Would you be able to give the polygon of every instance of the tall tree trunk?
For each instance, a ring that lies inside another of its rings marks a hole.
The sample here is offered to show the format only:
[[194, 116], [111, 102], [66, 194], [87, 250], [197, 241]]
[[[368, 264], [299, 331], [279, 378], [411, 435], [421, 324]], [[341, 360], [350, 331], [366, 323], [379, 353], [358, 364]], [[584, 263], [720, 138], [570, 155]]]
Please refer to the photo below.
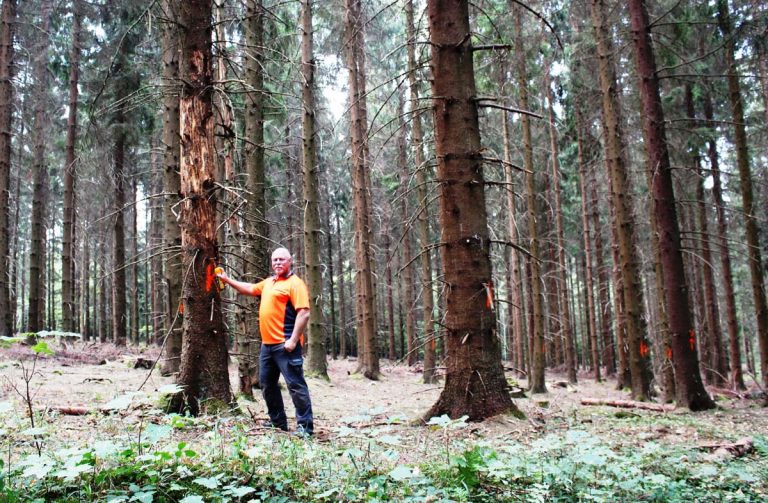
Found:
[[107, 308], [109, 284], [107, 279], [108, 271], [107, 251], [106, 246], [105, 232], [100, 231], [102, 238], [99, 243], [97, 264], [99, 264], [99, 272], [98, 276], [100, 279], [96, 282], [98, 286], [98, 334], [99, 342], [103, 344], [107, 342], [108, 336]]
[[[256, 282], [268, 276], [269, 259], [266, 196], [266, 174], [264, 154], [264, 48], [265, 12], [262, 0], [249, 0], [246, 4], [245, 37], [247, 52], [245, 60], [245, 75], [248, 92], [245, 96], [245, 138], [243, 152], [247, 182], [246, 186], [251, 196], [248, 203], [248, 215], [244, 225], [248, 246], [245, 250], [244, 272], [246, 281]], [[238, 327], [238, 368], [241, 393], [252, 396], [252, 388], [260, 388], [259, 375], [259, 354], [261, 339], [258, 315], [260, 297], [247, 297], [242, 300], [243, 306], [237, 311]]]
[[435, 370], [437, 357], [436, 331], [434, 321], [434, 289], [432, 271], [432, 260], [429, 229], [430, 223], [429, 197], [427, 188], [428, 174], [432, 171], [425, 159], [424, 149], [425, 147], [422, 120], [422, 113], [419, 109], [419, 83], [415, 53], [416, 43], [416, 32], [414, 26], [413, 0], [405, 0], [406, 24], [409, 92], [413, 116], [411, 120], [411, 138], [415, 167], [416, 196], [418, 200], [416, 223], [420, 246], [419, 258], [422, 289], [422, 318], [424, 334], [424, 366], [423, 381], [428, 384], [436, 382]]
[[602, 97], [606, 163], [611, 183], [611, 203], [614, 207], [615, 215], [614, 225], [618, 241], [618, 250], [622, 288], [624, 313], [626, 326], [626, 346], [628, 351], [632, 393], [634, 400], [646, 400], [651, 395], [650, 349], [646, 334], [646, 324], [644, 318], [644, 307], [636, 244], [635, 226], [632, 214], [632, 197], [630, 192], [623, 146], [624, 142], [621, 126], [622, 122], [618, 100], [613, 54], [613, 46], [605, 17], [606, 8], [603, 0], [591, 0], [590, 7], [598, 50], [598, 62]]
[[432, 89], [436, 134], [436, 151], [438, 162], [438, 179], [451, 182], [440, 184], [439, 195], [443, 270], [447, 290], [445, 319], [447, 359], [446, 380], [442, 393], [425, 417], [444, 415], [455, 418], [467, 415], [472, 420], [480, 420], [493, 415], [510, 411], [520, 413], [510, 399], [501, 362], [501, 348], [495, 333], [496, 323], [492, 300], [490, 250], [477, 105], [467, 1], [429, 0], [428, 7], [432, 61]]
[[[530, 118], [527, 114], [522, 114], [521, 119], [523, 134], [523, 152], [526, 183], [526, 192], [529, 251], [528, 261], [530, 269], [530, 295], [532, 306], [532, 312], [531, 367], [529, 386], [532, 393], [546, 393], [545, 377], [544, 314], [541, 265], [537, 227], [538, 215], [536, 202], [537, 196], [535, 170], [533, 163], [533, 149], [531, 133]], [[518, 53], [517, 66], [517, 78], [519, 94], [519, 105], [524, 111], [529, 109], [527, 74], [525, 55], [522, 32], [522, 8], [514, 3], [514, 43]]]
[[[714, 273], [710, 241], [709, 222], [704, 184], [705, 177], [701, 165], [701, 158], [698, 145], [691, 145], [691, 159], [695, 175], [698, 227], [701, 257], [699, 263], [703, 276], [705, 317], [709, 328], [709, 357], [707, 364], [711, 370], [711, 383], [720, 386], [724, 385], [727, 377], [726, 361], [722, 345], [722, 333], [720, 325], [720, 311], [716, 294]], [[690, 84], [685, 84], [685, 102], [688, 119], [695, 120], [693, 89]]]
[[516, 207], [514, 185], [512, 173], [511, 144], [508, 113], [503, 110], [502, 115], [503, 124], [505, 190], [507, 207], [507, 233], [509, 241], [508, 251], [506, 255], [508, 274], [508, 294], [510, 303], [509, 314], [510, 320], [508, 330], [512, 332], [512, 342], [514, 349], [514, 365], [522, 375], [527, 369], [524, 347], [523, 299], [521, 293], [521, 286], [520, 261], [516, 247], [518, 246], [519, 240], [516, 219]]
[[576, 368], [574, 357], [574, 344], [572, 322], [570, 308], [570, 294], [568, 288], [563, 217], [558, 142], [553, 105], [553, 98], [550, 80], [550, 67], [545, 70], [545, 87], [548, 105], [549, 127], [552, 156], [552, 185], [555, 197], [555, 216], [557, 247], [558, 277], [560, 294], [561, 314], [561, 330], [564, 358], [569, 382], [577, 383]]
[[741, 92], [735, 56], [735, 46], [727, 0], [717, 0], [718, 24], [724, 40], [724, 50], [727, 69], [728, 95], [734, 127], [734, 138], [746, 234], [753, 299], [757, 324], [757, 338], [759, 343], [762, 380], [764, 386], [768, 386], [768, 306], [766, 296], [762, 256], [757, 218], [753, 192], [749, 150], [745, 127], [744, 110], [744, 103]]
[[0, 71], [0, 336], [10, 336], [13, 328], [13, 311], [11, 305], [11, 294], [10, 281], [13, 276], [7, 274], [12, 268], [10, 253], [10, 205], [12, 138], [14, 97], [12, 80], [13, 76], [14, 48], [14, 36], [16, 29], [16, 0], [4, 0], [0, 13]]
[[[160, 252], [163, 246], [163, 206], [161, 197], [153, 197], [150, 203], [150, 226], [149, 237], [147, 246], [150, 257], [150, 267], [151, 271], [149, 285], [150, 290], [146, 293], [150, 298], [151, 305], [150, 310], [152, 332], [151, 333], [151, 343], [161, 345], [166, 328], [165, 321], [165, 289], [162, 285], [163, 271], [163, 262]], [[158, 151], [153, 135], [150, 145], [151, 194], [156, 195], [162, 193], [162, 171], [158, 165]]]
[[81, 4], [80, 0], [73, 0], [72, 5], [73, 22], [72, 29], [72, 44], [70, 54], [69, 93], [69, 113], [67, 123], [66, 148], [66, 156], [64, 170], [64, 189], [62, 271], [62, 329], [67, 332], [73, 331], [75, 327], [74, 265], [75, 235], [75, 190], [76, 180], [75, 147], [77, 136], [77, 116], [80, 46]]
[[[349, 355], [347, 341], [346, 289], [346, 284], [344, 266], [343, 255], [340, 251], [337, 255], [338, 261], [337, 268], [339, 276], [339, 305], [341, 329], [339, 339], [339, 354], [342, 359], [346, 359]], [[338, 251], [342, 250], [340, 219], [339, 216], [340, 207], [337, 205], [334, 210], [337, 245]]]
[[[181, 233], [177, 215], [180, 189], [179, 100], [179, 52], [178, 27], [172, 22], [163, 24], [162, 37], [162, 79], [165, 87], [163, 95], [163, 123], [162, 142], [164, 147], [163, 158], [163, 188], [164, 196], [163, 218], [164, 222], [163, 239], [165, 248], [164, 259], [164, 278], [167, 305], [164, 311], [165, 324], [165, 354], [160, 371], [165, 376], [179, 373], [182, 344], [182, 327], [184, 314], [181, 308], [181, 286], [183, 274], [181, 259]], [[176, 20], [175, 3], [171, 0], [163, 0], [162, 4], [168, 20]]]
[[131, 252], [132, 256], [130, 261], [131, 279], [131, 285], [130, 292], [131, 296], [130, 333], [130, 339], [133, 344], [138, 345], [139, 341], [141, 322], [140, 316], [139, 295], [139, 276], [138, 253], [138, 222], [137, 177], [135, 173], [131, 173], [131, 180]]
[[[328, 269], [328, 292], [330, 304], [330, 314], [331, 318], [329, 339], [331, 356], [335, 361], [338, 357], [338, 328], [337, 307], [335, 290], [336, 286], [335, 274], [333, 242], [332, 237], [332, 224], [330, 218], [330, 201], [324, 199], [322, 223], [324, 222], [323, 232], [325, 236], [326, 256], [326, 261]], [[326, 177], [328, 172], [326, 169]]]
[[180, 63], [180, 77], [183, 84], [180, 102], [181, 162], [181, 194], [183, 198], [180, 207], [183, 261], [185, 270], [189, 271], [183, 284], [183, 300], [185, 312], [181, 366], [177, 381], [185, 390], [174, 396], [169, 405], [169, 410], [177, 412], [187, 409], [195, 416], [204, 409], [214, 411], [218, 408], [227, 407], [233, 402], [227, 367], [227, 333], [221, 308], [221, 297], [215, 281], [214, 269], [219, 260], [216, 233], [216, 173], [213, 111], [212, 100], [211, 0], [187, 0], [178, 3], [181, 48]]
[[[126, 131], [125, 101], [128, 97], [129, 92], [123, 79], [117, 79], [115, 83], [116, 89], [115, 96], [116, 104], [114, 114], [112, 118], [112, 144], [114, 199], [113, 245], [112, 250], [113, 256], [112, 300], [113, 312], [112, 310], [113, 340], [116, 345], [125, 345], [127, 341], [126, 270], [125, 227], [125, 215], [126, 203], [125, 184], [126, 180], [125, 171]], [[115, 67], [117, 76], [125, 69], [125, 58], [126, 44], [121, 44], [117, 57]]]
[[643, 114], [643, 125], [649, 164], [648, 168], [653, 174], [652, 196], [654, 200], [653, 211], [657, 227], [663, 270], [665, 297], [675, 371], [676, 402], [694, 411], [713, 408], [715, 404], [704, 389], [700, 374], [689, 305], [673, 186], [671, 167], [667, 147], [663, 113], [647, 11], [644, 0], [630, 0], [629, 5], [631, 27]]
[[[739, 339], [739, 329], [730, 254], [730, 246], [728, 242], [728, 222], [725, 212], [725, 203], [723, 195], [719, 164], [719, 159], [714, 131], [708, 135], [707, 146], [707, 153], [710, 164], [710, 170], [713, 181], [712, 195], [717, 217], [717, 240], [719, 252], [726, 310], [726, 321], [729, 338], [730, 381], [732, 388], [741, 390], [746, 389], [743, 378], [741, 353]], [[713, 128], [713, 108], [710, 94], [707, 90], [704, 94], [703, 110], [708, 126]]]
[[[577, 104], [576, 115], [577, 139], [582, 218], [584, 253], [587, 320], [587, 334], [592, 346], [592, 360], [597, 363], [593, 366], [593, 374], [596, 381], [601, 381], [599, 349], [597, 327], [595, 320], [596, 311], [594, 303], [595, 298], [593, 288], [594, 282], [592, 264], [592, 242], [590, 221], [588, 208], [587, 179], [587, 169], [584, 149], [583, 128], [583, 122], [581, 112]], [[600, 228], [595, 228], [597, 234]]]
[[372, 232], [370, 221], [370, 187], [367, 128], [365, 61], [362, 6], [360, 0], [345, 0], [345, 29], [346, 61], [349, 72], [350, 124], [352, 147], [352, 182], [354, 195], [355, 219], [355, 253], [357, 270], [357, 324], [358, 340], [363, 344], [358, 349], [359, 369], [365, 377], [375, 380], [379, 378], [379, 363], [377, 349], [375, 313], [375, 294], [373, 284], [373, 260], [370, 240]]
[[34, 110], [34, 124], [32, 129], [34, 154], [33, 169], [33, 192], [30, 258], [29, 300], [28, 331], [35, 332], [42, 330], [45, 322], [46, 250], [46, 227], [48, 207], [48, 172], [45, 156], [47, 142], [46, 131], [46, 113], [48, 89], [48, 50], [49, 42], [48, 31], [50, 22], [51, 0], [43, 0], [40, 9], [40, 29], [38, 35], [39, 39], [34, 51], [33, 73], [35, 81], [36, 100]]
[[93, 336], [91, 321], [91, 308], [92, 304], [89, 285], [91, 277], [90, 264], [90, 239], [83, 239], [83, 247], [81, 259], [80, 294], [80, 307], [79, 311], [80, 317], [80, 330], [83, 335], [84, 340], [89, 341]]
[[[404, 309], [406, 318], [405, 326], [407, 345], [407, 362], [409, 366], [415, 365], [418, 359], [419, 349], [416, 343], [415, 336], [414, 285], [412, 264], [413, 258], [411, 244], [411, 233], [412, 229], [409, 211], [409, 178], [407, 158], [406, 136], [407, 132], [402, 112], [403, 104], [401, 99], [399, 106], [399, 132], [397, 140], [398, 155], [397, 159], [400, 187], [402, 191], [399, 195], [399, 217], [401, 224], [397, 227], [404, 229], [400, 245], [403, 257], [403, 265], [400, 273], [403, 286], [403, 296], [400, 300], [401, 310]], [[429, 329], [425, 326], [425, 340], [429, 345]], [[432, 293], [425, 290], [422, 295], [428, 295]], [[417, 116], [412, 120], [419, 120]], [[392, 260], [388, 260], [388, 267]]]
[[324, 323], [322, 299], [323, 289], [320, 255], [320, 236], [322, 232], [319, 210], [320, 199], [318, 186], [319, 182], [316, 141], [315, 70], [312, 17], [311, 0], [301, 0], [301, 23], [302, 29], [301, 60], [303, 116], [302, 128], [303, 134], [302, 162], [303, 166], [304, 224], [304, 253], [306, 277], [311, 306], [308, 327], [307, 369], [309, 373], [328, 380], [325, 339], [323, 327]]

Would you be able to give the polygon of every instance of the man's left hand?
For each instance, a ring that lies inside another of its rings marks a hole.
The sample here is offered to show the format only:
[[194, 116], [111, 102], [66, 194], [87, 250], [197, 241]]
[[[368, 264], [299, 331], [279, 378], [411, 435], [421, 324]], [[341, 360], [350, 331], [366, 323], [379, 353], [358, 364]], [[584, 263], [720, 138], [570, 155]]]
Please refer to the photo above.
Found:
[[297, 341], [293, 340], [294, 339], [289, 339], [285, 342], [284, 347], [287, 352], [291, 352], [295, 349], [297, 345]]

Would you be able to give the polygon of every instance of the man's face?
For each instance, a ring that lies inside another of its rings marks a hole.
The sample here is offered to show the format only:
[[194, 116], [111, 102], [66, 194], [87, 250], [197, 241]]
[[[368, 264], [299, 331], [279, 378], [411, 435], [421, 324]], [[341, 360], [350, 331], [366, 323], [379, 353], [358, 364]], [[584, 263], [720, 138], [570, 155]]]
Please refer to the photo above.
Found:
[[292, 260], [290, 254], [285, 250], [276, 250], [272, 255], [271, 261], [272, 269], [278, 277], [286, 276], [291, 270]]

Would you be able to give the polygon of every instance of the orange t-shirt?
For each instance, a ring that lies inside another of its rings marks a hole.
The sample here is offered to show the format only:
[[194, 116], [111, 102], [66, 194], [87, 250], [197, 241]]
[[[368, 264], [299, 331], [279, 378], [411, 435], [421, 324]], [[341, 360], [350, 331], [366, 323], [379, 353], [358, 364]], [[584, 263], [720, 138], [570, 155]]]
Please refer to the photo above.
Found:
[[256, 284], [253, 293], [261, 296], [259, 315], [260, 332], [263, 344], [275, 344], [284, 343], [292, 334], [298, 310], [310, 308], [307, 286], [299, 277], [291, 273], [288, 277], [270, 277]]

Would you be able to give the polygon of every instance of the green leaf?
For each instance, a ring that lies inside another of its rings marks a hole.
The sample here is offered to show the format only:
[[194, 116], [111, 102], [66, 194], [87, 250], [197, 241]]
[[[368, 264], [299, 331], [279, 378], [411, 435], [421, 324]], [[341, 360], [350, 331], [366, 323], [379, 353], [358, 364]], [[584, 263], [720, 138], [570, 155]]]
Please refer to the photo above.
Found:
[[716, 476], [719, 472], [719, 470], [716, 466], [709, 464], [704, 464], [699, 466], [696, 474], [698, 477], [705, 478]]
[[446, 427], [451, 421], [450, 417], [444, 414], [438, 417], [437, 416], [430, 418], [426, 425], [435, 426]]
[[54, 353], [49, 347], [47, 343], [43, 341], [40, 341], [32, 347], [31, 350], [37, 354], [49, 355], [53, 355]]
[[176, 384], [167, 384], [158, 389], [159, 394], [170, 394], [172, 395], [180, 392], [184, 390], [184, 386]]
[[384, 435], [382, 436], [377, 438], [377, 441], [384, 444], [389, 445], [400, 445], [401, 437], [393, 435]]
[[205, 500], [201, 497], [197, 495], [189, 495], [178, 502], [181, 503], [205, 503]]

